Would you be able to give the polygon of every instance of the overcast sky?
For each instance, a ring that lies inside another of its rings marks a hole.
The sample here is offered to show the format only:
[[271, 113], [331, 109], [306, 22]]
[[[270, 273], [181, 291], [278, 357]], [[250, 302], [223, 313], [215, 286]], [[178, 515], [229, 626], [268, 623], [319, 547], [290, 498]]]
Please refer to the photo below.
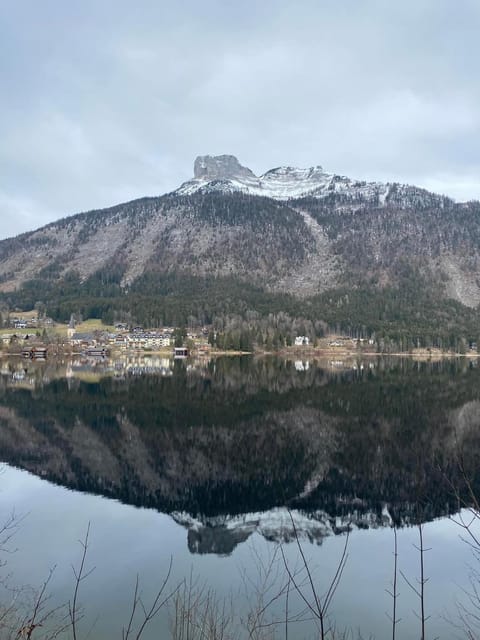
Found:
[[309, 166], [321, 164], [326, 170], [355, 178], [402, 181], [417, 184], [459, 199], [480, 199], [480, 0], [288, 0], [81, 0], [0, 0], [0, 237], [10, 236], [77, 212], [170, 191], [192, 176], [195, 155], [231, 153], [258, 175], [278, 165]]

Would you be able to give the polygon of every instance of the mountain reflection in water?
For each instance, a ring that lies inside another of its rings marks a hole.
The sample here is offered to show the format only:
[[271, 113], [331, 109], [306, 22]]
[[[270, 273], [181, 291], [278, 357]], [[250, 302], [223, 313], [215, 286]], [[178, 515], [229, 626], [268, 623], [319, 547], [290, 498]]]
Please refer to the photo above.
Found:
[[289, 510], [293, 511], [299, 534], [319, 543], [327, 536], [355, 527], [367, 528], [423, 522], [459, 510], [454, 487], [462, 487], [464, 468], [475, 491], [480, 485], [478, 474], [480, 447], [480, 372], [475, 363], [464, 359], [421, 363], [406, 359], [382, 359], [347, 365], [292, 362], [274, 358], [226, 357], [198, 364], [150, 358], [142, 361], [43, 363], [3, 360], [0, 372], [0, 459], [71, 489], [105, 495], [133, 505], [151, 507], [169, 514], [187, 529], [190, 552], [228, 554], [256, 530], [269, 540], [291, 540], [294, 534]]

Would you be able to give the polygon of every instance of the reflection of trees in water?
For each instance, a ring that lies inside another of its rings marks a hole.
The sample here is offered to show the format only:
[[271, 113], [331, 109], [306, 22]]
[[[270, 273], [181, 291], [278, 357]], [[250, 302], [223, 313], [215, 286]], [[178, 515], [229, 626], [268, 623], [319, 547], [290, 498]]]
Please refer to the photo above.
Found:
[[375, 362], [375, 369], [357, 369], [334, 374], [314, 365], [299, 373], [293, 363], [273, 359], [229, 358], [214, 360], [203, 368], [188, 370], [183, 363], [175, 366], [172, 377], [153, 375], [121, 380], [106, 378], [96, 383], [76, 382], [73, 388], [65, 378], [54, 379], [35, 389], [0, 387], [0, 446], [5, 460], [72, 488], [104, 494], [129, 503], [208, 516], [266, 510], [279, 505], [291, 505], [307, 511], [321, 509], [332, 515], [376, 513], [380, 519], [386, 502], [396, 523], [430, 519], [458, 508], [448, 482], [460, 483], [456, 453], [460, 450], [477, 487], [480, 483], [479, 470], [480, 372], [463, 361], [441, 361], [432, 365], [404, 360]]

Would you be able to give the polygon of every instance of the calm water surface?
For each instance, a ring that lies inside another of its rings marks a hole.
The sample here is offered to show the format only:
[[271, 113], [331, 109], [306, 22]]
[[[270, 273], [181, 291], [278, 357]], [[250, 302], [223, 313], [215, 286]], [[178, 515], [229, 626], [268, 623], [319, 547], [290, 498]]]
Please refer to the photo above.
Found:
[[[145, 600], [149, 599], [163, 579], [172, 560], [171, 588], [184, 577], [232, 602], [242, 622], [257, 603], [254, 591], [262, 583], [266, 600], [279, 592], [286, 577], [280, 546], [291, 571], [301, 566], [290, 513], [320, 594], [335, 573], [349, 531], [346, 567], [329, 611], [338, 628], [382, 638], [391, 637], [391, 583], [393, 575], [394, 524], [397, 528], [400, 570], [414, 584], [419, 575], [418, 524], [424, 526], [428, 631], [429, 637], [462, 637], [449, 622], [457, 620], [456, 601], [464, 602], [470, 567], [476, 564], [470, 548], [460, 540], [461, 530], [451, 517], [458, 518], [458, 494], [467, 499], [461, 465], [477, 490], [480, 448], [480, 372], [475, 361], [453, 360], [423, 364], [406, 359], [318, 363], [274, 359], [226, 358], [204, 363], [147, 358], [142, 360], [51, 362], [2, 361], [0, 373], [0, 457], [5, 464], [0, 480], [0, 509], [5, 521], [12, 509], [25, 516], [9, 546], [18, 550], [4, 557], [15, 584], [39, 585], [56, 565], [49, 588], [54, 604], [70, 599], [73, 588], [72, 563], [78, 563], [81, 551], [78, 541], [91, 523], [87, 565], [96, 569], [81, 586], [82, 630], [95, 638], [119, 638], [126, 623], [137, 573]], [[418, 600], [404, 578], [399, 577], [397, 638], [419, 638]], [[173, 616], [165, 611], [154, 621], [144, 638], [167, 637]], [[289, 638], [314, 637], [311, 622], [289, 625]], [[266, 622], [285, 616], [285, 598], [278, 598], [267, 611]], [[302, 607], [294, 591], [289, 596], [289, 615], [299, 614]], [[286, 637], [281, 625], [275, 637]]]

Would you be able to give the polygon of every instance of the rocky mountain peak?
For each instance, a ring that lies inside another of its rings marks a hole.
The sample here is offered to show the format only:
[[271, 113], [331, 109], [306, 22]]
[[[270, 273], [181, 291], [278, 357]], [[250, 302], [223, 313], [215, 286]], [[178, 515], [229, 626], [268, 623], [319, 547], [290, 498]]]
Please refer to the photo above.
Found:
[[333, 176], [324, 172], [322, 166], [317, 166], [305, 169], [288, 166], [275, 168], [258, 177], [248, 168], [242, 165], [234, 155], [226, 155], [212, 156], [206, 155], [197, 157], [194, 164], [194, 175], [193, 179], [183, 184], [176, 192], [182, 195], [189, 195], [198, 191], [210, 192], [217, 191], [228, 193], [236, 191], [282, 200], [312, 194], [327, 188]]
[[180, 195], [189, 195], [199, 192], [207, 193], [218, 192], [226, 194], [238, 192], [286, 201], [296, 198], [311, 197], [318, 199], [335, 196], [351, 202], [383, 206], [388, 204], [405, 208], [415, 208], [429, 206], [444, 206], [446, 199], [418, 188], [405, 185], [353, 180], [347, 177], [326, 172], [321, 165], [305, 168], [289, 166], [280, 166], [269, 170], [258, 177], [248, 168], [242, 165], [234, 155], [204, 156], [197, 156], [194, 165], [194, 178], [182, 184], [175, 192]]
[[250, 169], [241, 165], [236, 157], [232, 155], [211, 156], [207, 155], [205, 156], [199, 156], [195, 159], [194, 166], [194, 179], [210, 181], [220, 179], [245, 178], [256, 178]]

